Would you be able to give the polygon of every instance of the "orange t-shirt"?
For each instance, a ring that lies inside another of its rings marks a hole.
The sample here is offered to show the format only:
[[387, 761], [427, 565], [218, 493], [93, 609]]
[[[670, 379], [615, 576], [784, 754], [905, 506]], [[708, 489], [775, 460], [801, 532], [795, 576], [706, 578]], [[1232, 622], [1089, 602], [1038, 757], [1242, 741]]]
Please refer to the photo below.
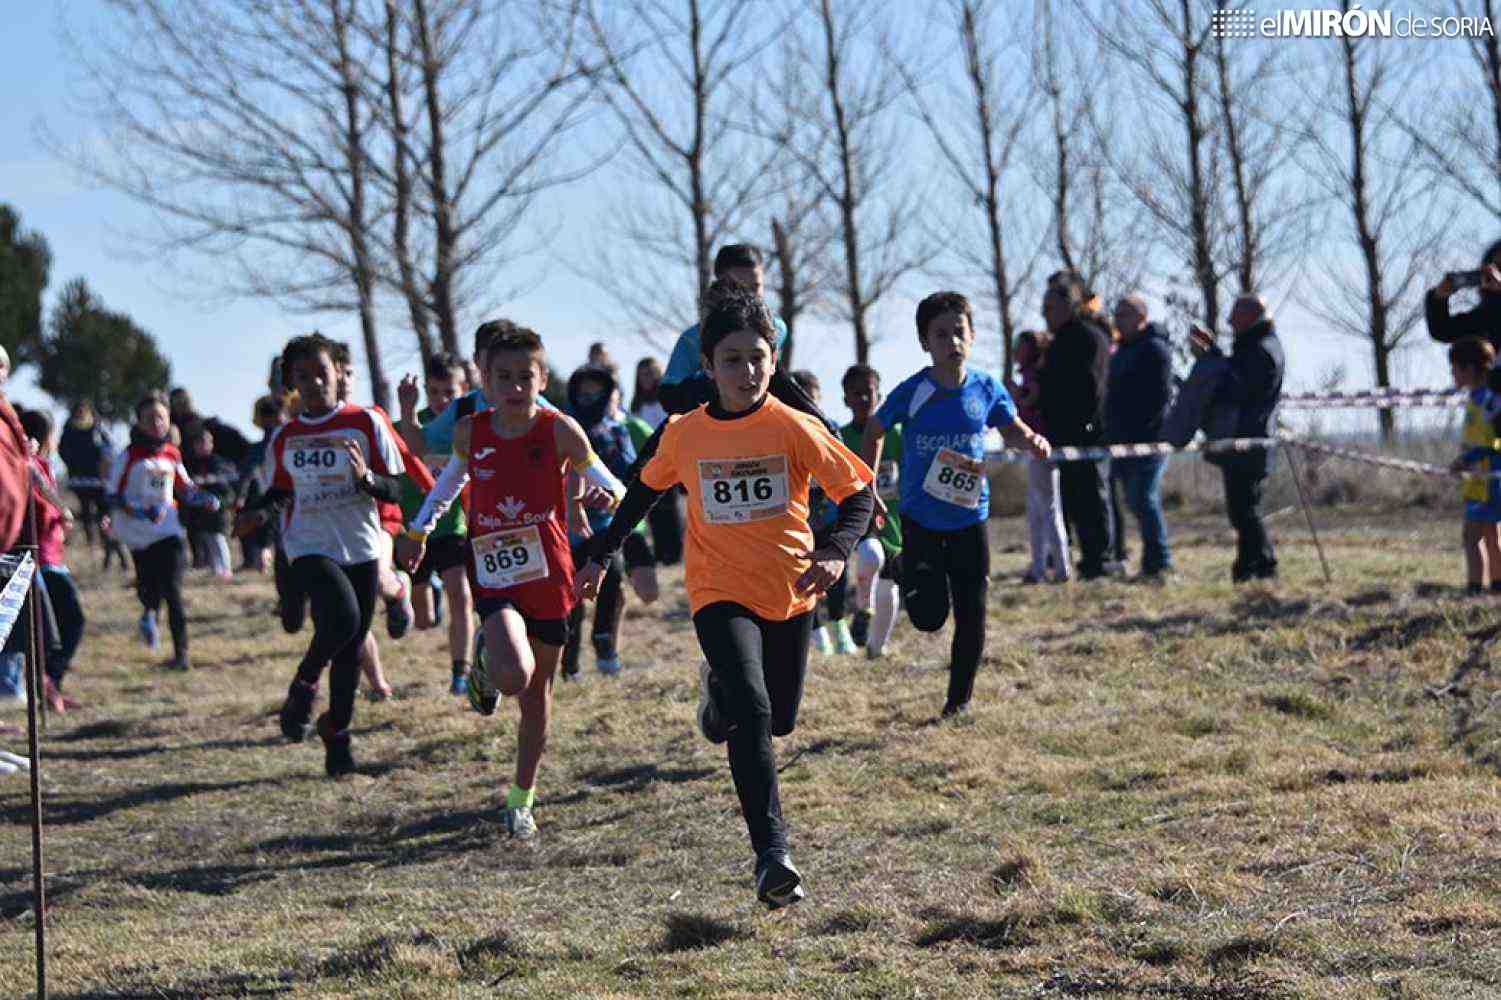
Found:
[[810, 479], [814, 479], [836, 503], [869, 485], [873, 472], [817, 420], [768, 396], [755, 413], [732, 419], [715, 419], [704, 407], [670, 420], [656, 453], [640, 472], [641, 482], [659, 492], [681, 482], [687, 490], [689, 517], [685, 558], [685, 580], [692, 612], [720, 601], [738, 603], [766, 620], [783, 621], [814, 608], [816, 596], [796, 593], [794, 582], [809, 565], [807, 555], [813, 548], [813, 531], [808, 527]]

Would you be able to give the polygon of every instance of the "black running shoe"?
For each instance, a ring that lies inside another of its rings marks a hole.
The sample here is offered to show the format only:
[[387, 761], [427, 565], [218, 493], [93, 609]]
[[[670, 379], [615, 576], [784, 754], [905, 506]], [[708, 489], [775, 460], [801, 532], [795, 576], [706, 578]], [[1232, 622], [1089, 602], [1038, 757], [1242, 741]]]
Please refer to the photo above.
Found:
[[279, 722], [281, 731], [285, 738], [293, 742], [302, 742], [306, 737], [317, 688], [294, 679], [288, 691], [287, 697], [279, 713]]
[[785, 850], [769, 849], [761, 854], [756, 865], [757, 898], [771, 909], [778, 909], [801, 901], [805, 896], [800, 873], [795, 867]]
[[857, 647], [866, 647], [867, 645], [872, 616], [871, 611], [856, 611], [851, 620], [850, 629], [851, 638]]
[[347, 730], [337, 733], [333, 730], [330, 715], [324, 712], [317, 720], [316, 729], [325, 746], [325, 767], [327, 775], [335, 778], [355, 772], [356, 767], [351, 750], [351, 738]]

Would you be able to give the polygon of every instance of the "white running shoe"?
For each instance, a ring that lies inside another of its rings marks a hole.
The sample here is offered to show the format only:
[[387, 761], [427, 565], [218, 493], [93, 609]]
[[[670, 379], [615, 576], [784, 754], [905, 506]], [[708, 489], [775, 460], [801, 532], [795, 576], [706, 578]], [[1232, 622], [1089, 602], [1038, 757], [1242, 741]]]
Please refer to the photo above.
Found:
[[537, 837], [538, 829], [532, 814], [532, 807], [520, 806], [518, 807], [507, 807], [504, 814], [505, 825], [511, 838], [520, 841], [530, 841]]

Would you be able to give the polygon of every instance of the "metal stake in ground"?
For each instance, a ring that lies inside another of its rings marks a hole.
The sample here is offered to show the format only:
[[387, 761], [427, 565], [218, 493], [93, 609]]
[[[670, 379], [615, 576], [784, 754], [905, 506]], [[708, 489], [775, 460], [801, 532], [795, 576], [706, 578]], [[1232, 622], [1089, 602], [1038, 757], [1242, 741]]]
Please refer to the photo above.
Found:
[[[37, 1000], [47, 1000], [46, 954], [46, 902], [43, 872], [43, 834], [40, 789], [40, 766], [38, 736], [38, 703], [42, 701], [42, 619], [39, 590], [34, 575], [26, 596], [30, 630], [25, 649], [25, 670], [27, 681], [28, 719], [34, 895]], [[22, 548], [28, 549], [33, 559], [37, 557], [36, 543], [37, 539], [36, 501], [34, 494], [28, 505], [27, 527], [30, 545]], [[32, 573], [39, 575], [39, 566], [33, 566]]]
[[1298, 443], [1295, 439], [1287, 439], [1283, 450], [1288, 462], [1298, 498], [1306, 519], [1327, 582], [1332, 583], [1332, 574], [1317, 533], [1311, 511], [1306, 499], [1297, 465], [1293, 453]]

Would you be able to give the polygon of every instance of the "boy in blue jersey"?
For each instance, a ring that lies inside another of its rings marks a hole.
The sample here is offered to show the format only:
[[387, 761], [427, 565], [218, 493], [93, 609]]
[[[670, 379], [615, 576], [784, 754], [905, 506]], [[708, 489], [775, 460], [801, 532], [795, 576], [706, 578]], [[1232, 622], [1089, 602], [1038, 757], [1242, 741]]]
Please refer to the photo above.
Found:
[[983, 650], [990, 558], [987, 528], [989, 489], [984, 466], [986, 428], [997, 428], [1008, 445], [1024, 448], [1041, 459], [1051, 455], [1048, 442], [1018, 419], [1012, 399], [997, 379], [966, 364], [974, 340], [971, 305], [961, 293], [947, 291], [932, 294], [917, 305], [916, 324], [919, 343], [931, 358], [931, 364], [896, 387], [865, 425], [862, 459], [872, 468], [878, 468], [887, 428], [902, 426], [903, 442], [899, 488], [903, 545], [902, 587], [910, 619], [919, 631], [935, 632], [945, 624], [952, 603], [955, 625], [951, 648], [950, 679], [943, 717], [966, 712]]

